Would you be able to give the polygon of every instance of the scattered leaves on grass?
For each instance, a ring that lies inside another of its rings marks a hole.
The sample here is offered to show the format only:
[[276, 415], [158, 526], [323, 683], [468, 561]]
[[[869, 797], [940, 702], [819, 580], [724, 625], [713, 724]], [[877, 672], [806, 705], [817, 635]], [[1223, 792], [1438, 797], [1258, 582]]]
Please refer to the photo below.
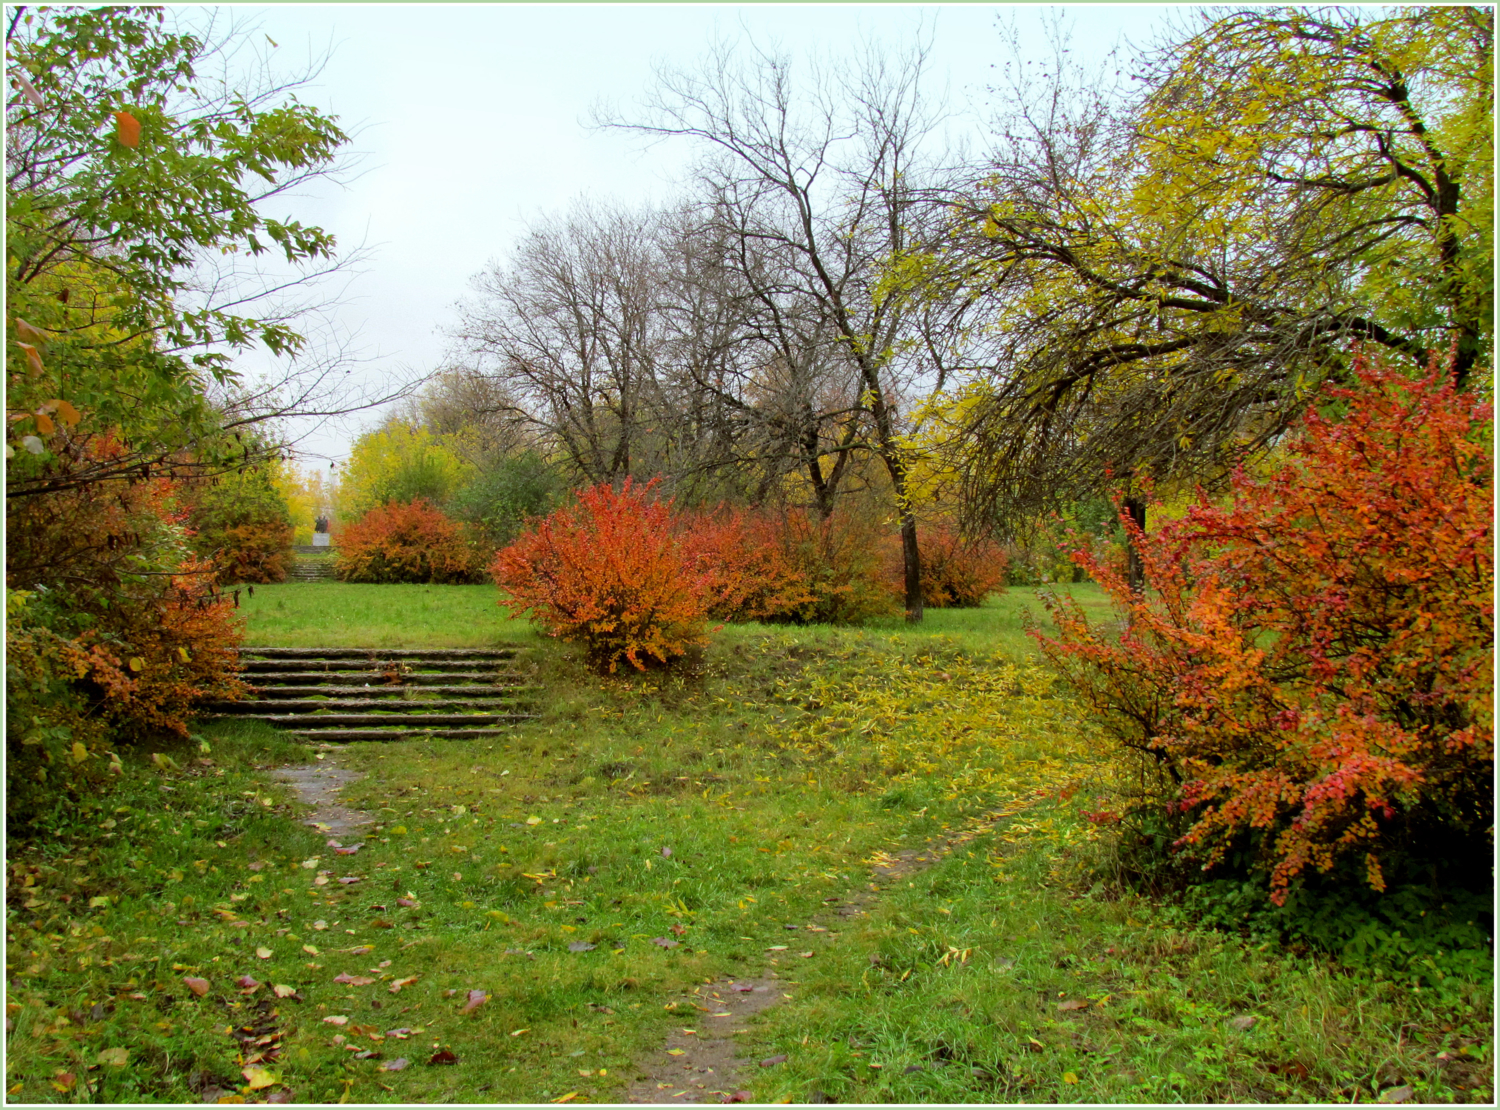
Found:
[[98, 1064], [114, 1067], [124, 1067], [128, 1061], [128, 1049], [121, 1047], [115, 1047], [99, 1051], [97, 1058]]
[[262, 946], [256, 948], [255, 953], [258, 958], [264, 960], [272, 958], [273, 954], [272, 950], [266, 947]]
[[412, 984], [418, 981], [419, 976], [412, 976], [393, 981], [389, 988], [389, 993], [399, 993], [403, 988]]
[[480, 989], [473, 989], [468, 992], [466, 1001], [459, 1013], [464, 1014], [471, 1013], [485, 1003], [490, 997], [488, 993]]
[[355, 986], [365, 986], [373, 984], [377, 981], [372, 977], [342, 973], [334, 977], [334, 982]]
[[323, 1023], [339, 1026], [346, 1025], [350, 1019], [345, 1015], [327, 1015], [322, 1020]]
[[432, 1055], [427, 1062], [431, 1065], [453, 1065], [458, 1063], [459, 1058], [447, 1048], [444, 1048]]
[[182, 980], [196, 996], [201, 997], [206, 995], [210, 986], [209, 982], [205, 979], [199, 977], [187, 976]]

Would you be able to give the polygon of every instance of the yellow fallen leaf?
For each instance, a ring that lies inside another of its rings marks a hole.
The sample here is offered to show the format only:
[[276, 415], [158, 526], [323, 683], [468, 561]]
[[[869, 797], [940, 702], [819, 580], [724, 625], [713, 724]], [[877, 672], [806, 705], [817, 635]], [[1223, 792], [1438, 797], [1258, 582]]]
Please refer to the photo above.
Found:
[[252, 1090], [256, 1090], [275, 1085], [279, 1082], [278, 1078], [267, 1069], [253, 1066], [243, 1068], [241, 1072]]
[[523, 1034], [529, 1032], [529, 1028], [522, 1028], [511, 1032], [509, 1036], [518, 1037]]
[[128, 1049], [121, 1047], [102, 1050], [98, 1055], [97, 1060], [99, 1064], [117, 1067], [124, 1067], [128, 1061]]
[[1078, 1076], [1072, 1072], [1065, 1072], [1063, 1078], [1064, 1082], [1067, 1084], [1077, 1084], [1079, 1080]]
[[304, 944], [301, 949], [306, 953], [315, 956], [320, 954], [316, 946], [309, 944]]
[[273, 954], [272, 950], [263, 946], [256, 948], [256, 956], [263, 960], [271, 958]]
[[295, 994], [297, 990], [293, 987], [288, 985], [281, 984], [273, 986], [273, 991], [278, 998], [286, 998]]

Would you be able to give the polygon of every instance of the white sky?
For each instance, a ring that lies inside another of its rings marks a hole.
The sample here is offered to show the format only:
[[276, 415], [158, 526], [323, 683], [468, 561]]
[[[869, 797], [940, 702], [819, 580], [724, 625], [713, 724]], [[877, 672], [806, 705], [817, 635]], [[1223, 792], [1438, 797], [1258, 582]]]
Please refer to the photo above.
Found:
[[[331, 48], [330, 64], [299, 98], [337, 117], [354, 138], [363, 173], [349, 185], [319, 184], [302, 197], [269, 204], [267, 216], [292, 216], [334, 231], [343, 245], [367, 244], [373, 255], [339, 302], [336, 317], [368, 357], [355, 374], [430, 373], [443, 359], [444, 336], [471, 276], [507, 252], [531, 217], [563, 208], [579, 194], [635, 202], [672, 197], [689, 153], [685, 143], [644, 147], [639, 140], [587, 128], [590, 107], [600, 98], [629, 106], [648, 88], [655, 62], [692, 65], [714, 36], [751, 35], [759, 42], [778, 42], [798, 59], [854, 41], [861, 31], [899, 50], [923, 20], [934, 21], [933, 89], [946, 87], [952, 112], [983, 116], [1002, 51], [995, 21], [1013, 16], [1041, 50], [1042, 16], [1061, 10], [1072, 24], [1074, 55], [1088, 62], [1119, 42], [1145, 45], [1170, 9], [1156, 6], [1104, 5], [1040, 6], [860, 4], [424, 4], [235, 6], [234, 16], [277, 42], [273, 58], [284, 73]], [[370, 411], [312, 434], [300, 444], [310, 467], [345, 458], [354, 436], [379, 418]]]

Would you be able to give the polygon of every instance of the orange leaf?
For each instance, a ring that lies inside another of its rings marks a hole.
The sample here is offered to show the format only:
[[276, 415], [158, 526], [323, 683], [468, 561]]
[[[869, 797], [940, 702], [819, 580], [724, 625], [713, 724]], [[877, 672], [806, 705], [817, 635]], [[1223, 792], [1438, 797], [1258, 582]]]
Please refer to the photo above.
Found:
[[135, 149], [139, 143], [141, 130], [139, 121], [128, 112], [120, 111], [114, 113], [116, 121], [116, 139], [124, 146]]
[[30, 344], [17, 342], [17, 346], [24, 352], [28, 363], [29, 370], [32, 375], [40, 374], [43, 370], [43, 364], [36, 347]]
[[34, 418], [39, 432], [44, 435], [51, 435], [55, 430], [55, 425], [51, 417], [44, 413], [37, 413]]
[[196, 996], [202, 997], [208, 992], [210, 984], [205, 978], [191, 977], [184, 977], [183, 981]]

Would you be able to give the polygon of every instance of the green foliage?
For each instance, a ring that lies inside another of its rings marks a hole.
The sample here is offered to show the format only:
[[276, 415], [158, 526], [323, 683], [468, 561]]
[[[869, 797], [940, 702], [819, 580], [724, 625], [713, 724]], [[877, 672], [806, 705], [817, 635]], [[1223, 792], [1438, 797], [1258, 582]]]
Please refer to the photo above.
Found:
[[[203, 398], [204, 381], [234, 384], [233, 352], [259, 343], [275, 353], [295, 352], [303, 339], [279, 317], [254, 318], [190, 296], [189, 272], [208, 251], [227, 261], [272, 250], [294, 263], [327, 259], [334, 239], [321, 229], [264, 217], [258, 202], [325, 169], [346, 138], [332, 120], [276, 90], [260, 96], [214, 86], [197, 72], [203, 60], [224, 47], [179, 30], [161, 9], [55, 7], [14, 12], [6, 42], [14, 80], [7, 105], [6, 296], [14, 327], [7, 328], [7, 408], [28, 418], [8, 425], [18, 451], [6, 477], [9, 494], [38, 492], [77, 480], [93, 481], [167, 458], [187, 444], [206, 449], [219, 417]], [[109, 467], [82, 471], [73, 440], [121, 430], [131, 446]], [[66, 435], [30, 414], [58, 399], [71, 406]], [[33, 431], [39, 443], [19, 441]]]
[[482, 533], [487, 543], [497, 548], [513, 543], [530, 521], [545, 516], [559, 504], [565, 492], [565, 486], [559, 473], [535, 450], [523, 450], [505, 455], [481, 469], [473, 479], [454, 493], [447, 503], [447, 509], [454, 518], [468, 523]]
[[421, 499], [435, 506], [444, 506], [457, 491], [476, 478], [475, 469], [428, 429], [393, 418], [356, 438], [339, 484], [340, 511], [346, 520], [356, 520], [371, 510], [391, 502], [408, 503]]
[[281, 465], [270, 462], [197, 482], [185, 492], [189, 507], [188, 521], [193, 533], [190, 543], [193, 550], [214, 563], [220, 583], [262, 583], [282, 581], [286, 578], [292, 538], [291, 513], [277, 477]]

